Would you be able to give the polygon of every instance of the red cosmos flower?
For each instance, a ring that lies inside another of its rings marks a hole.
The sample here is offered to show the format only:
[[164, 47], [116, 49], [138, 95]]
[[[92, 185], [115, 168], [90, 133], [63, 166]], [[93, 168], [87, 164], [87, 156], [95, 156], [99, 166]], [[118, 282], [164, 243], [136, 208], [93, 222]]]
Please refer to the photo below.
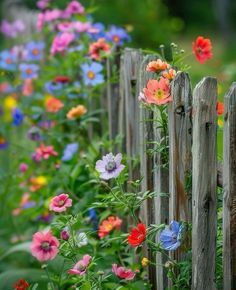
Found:
[[128, 243], [133, 247], [139, 246], [145, 239], [147, 233], [145, 224], [141, 223], [140, 222], [137, 226], [137, 228], [132, 228], [129, 236], [128, 237]]
[[224, 103], [223, 102], [219, 102], [218, 100], [217, 105], [217, 114], [219, 115], [223, 115], [224, 111]]
[[23, 279], [21, 279], [18, 281], [17, 282], [14, 286], [14, 289], [19, 290], [26, 290], [29, 286], [28, 282]]
[[67, 76], [56, 76], [54, 79], [55, 82], [63, 83], [67, 83], [71, 81], [71, 79]]
[[212, 53], [212, 47], [211, 40], [203, 37], [202, 36], [198, 36], [195, 42], [192, 43], [192, 46], [193, 52], [195, 55], [198, 61], [202, 64], [208, 59], [212, 58], [213, 54]]

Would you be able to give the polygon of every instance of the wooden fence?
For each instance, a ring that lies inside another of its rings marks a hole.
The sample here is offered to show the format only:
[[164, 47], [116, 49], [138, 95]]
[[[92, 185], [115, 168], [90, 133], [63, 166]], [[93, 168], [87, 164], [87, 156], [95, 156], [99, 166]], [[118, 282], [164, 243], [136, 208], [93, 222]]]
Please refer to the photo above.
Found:
[[[130, 180], [142, 177], [142, 190], [155, 191], [159, 193], [169, 193], [169, 197], [159, 195], [153, 200], [147, 200], [140, 211], [140, 218], [146, 225], [153, 224], [169, 223], [173, 219], [180, 221], [187, 221], [192, 223], [192, 290], [216, 290], [215, 275], [216, 243], [217, 227], [217, 186], [223, 187], [223, 248], [224, 290], [236, 290], [236, 285], [236, 83], [233, 83], [225, 97], [223, 173], [217, 166], [217, 82], [215, 78], [205, 77], [198, 83], [192, 92], [190, 80], [187, 73], [179, 72], [172, 83], [172, 96], [173, 100], [168, 107], [169, 149], [169, 168], [162, 166], [164, 161], [161, 153], [155, 152], [155, 142], [159, 142], [162, 134], [156, 123], [159, 113], [150, 111], [141, 106], [138, 97], [139, 93], [153, 75], [146, 71], [146, 66], [149, 61], [157, 59], [156, 55], [148, 55], [144, 56], [140, 50], [126, 48], [120, 59], [120, 76], [119, 87], [109, 84], [107, 91], [110, 139], [119, 134], [124, 135], [124, 141], [122, 149], [128, 155]], [[163, 290], [170, 286], [165, 267], [156, 267], [150, 266], [148, 270], [149, 277], [154, 289]], [[161, 253], [155, 256], [157, 264], [165, 264], [166, 258]], [[176, 251], [173, 255], [176, 260], [184, 259], [183, 253]], [[135, 165], [133, 160], [140, 156], [140, 165]], [[112, 62], [108, 60], [107, 67], [108, 71], [112, 70]], [[146, 252], [148, 256], [153, 258], [152, 253]], [[150, 150], [156, 153], [149, 154]]]

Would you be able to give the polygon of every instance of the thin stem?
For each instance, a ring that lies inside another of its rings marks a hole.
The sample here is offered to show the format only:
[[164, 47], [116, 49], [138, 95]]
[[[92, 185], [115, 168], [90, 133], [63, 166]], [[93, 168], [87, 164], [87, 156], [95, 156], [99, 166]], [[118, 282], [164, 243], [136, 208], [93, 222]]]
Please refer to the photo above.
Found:
[[52, 290], [56, 290], [53, 282], [50, 277], [47, 267], [47, 264], [45, 268], [44, 267], [47, 276], [52, 289]]

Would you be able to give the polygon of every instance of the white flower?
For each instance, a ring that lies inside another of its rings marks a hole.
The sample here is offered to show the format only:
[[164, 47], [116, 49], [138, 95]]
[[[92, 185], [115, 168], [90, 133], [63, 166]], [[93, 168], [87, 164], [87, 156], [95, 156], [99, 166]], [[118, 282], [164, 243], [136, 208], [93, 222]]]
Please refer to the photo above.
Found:
[[86, 246], [88, 244], [88, 240], [87, 235], [83, 232], [82, 232], [78, 234], [77, 237], [77, 246], [79, 247]]

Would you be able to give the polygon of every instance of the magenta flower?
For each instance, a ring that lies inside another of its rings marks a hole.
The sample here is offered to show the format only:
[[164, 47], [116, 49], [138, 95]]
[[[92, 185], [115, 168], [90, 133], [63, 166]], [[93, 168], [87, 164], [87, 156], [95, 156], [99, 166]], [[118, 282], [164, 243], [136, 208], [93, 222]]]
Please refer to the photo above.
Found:
[[84, 257], [76, 263], [73, 268], [69, 269], [68, 272], [70, 274], [81, 275], [81, 276], [85, 274], [88, 267], [90, 263], [92, 258], [91, 256], [86, 254], [86, 255], [82, 256]]
[[51, 53], [54, 54], [58, 53], [59, 52], [64, 52], [72, 41], [74, 40], [74, 34], [69, 32], [65, 32], [63, 33], [58, 35], [54, 38], [51, 49]]
[[83, 14], [85, 9], [84, 8], [80, 2], [73, 0], [75, 1], [71, 1], [68, 5], [66, 9], [66, 13], [71, 16], [73, 14]]
[[28, 169], [28, 165], [25, 163], [21, 163], [19, 167], [20, 172], [23, 173], [27, 171]]
[[96, 163], [96, 169], [100, 174], [100, 178], [104, 179], [105, 180], [109, 180], [109, 179], [118, 177], [121, 172], [125, 167], [121, 162], [122, 158], [122, 154], [120, 153], [115, 156], [111, 153], [104, 155], [102, 159], [103, 160], [98, 160]]
[[117, 264], [112, 264], [112, 271], [115, 275], [121, 279], [129, 280], [133, 280], [136, 274], [136, 272], [134, 272], [130, 269], [128, 269], [124, 267], [118, 267]]
[[58, 212], [62, 212], [66, 211], [67, 208], [72, 206], [72, 199], [70, 199], [68, 194], [65, 194], [63, 193], [57, 196], [53, 197], [50, 203], [49, 208], [51, 211]]
[[30, 248], [31, 248], [31, 252], [34, 257], [41, 262], [51, 260], [55, 258], [59, 250], [59, 242], [56, 237], [54, 237], [50, 231], [46, 232], [37, 232], [33, 235], [33, 239]]

